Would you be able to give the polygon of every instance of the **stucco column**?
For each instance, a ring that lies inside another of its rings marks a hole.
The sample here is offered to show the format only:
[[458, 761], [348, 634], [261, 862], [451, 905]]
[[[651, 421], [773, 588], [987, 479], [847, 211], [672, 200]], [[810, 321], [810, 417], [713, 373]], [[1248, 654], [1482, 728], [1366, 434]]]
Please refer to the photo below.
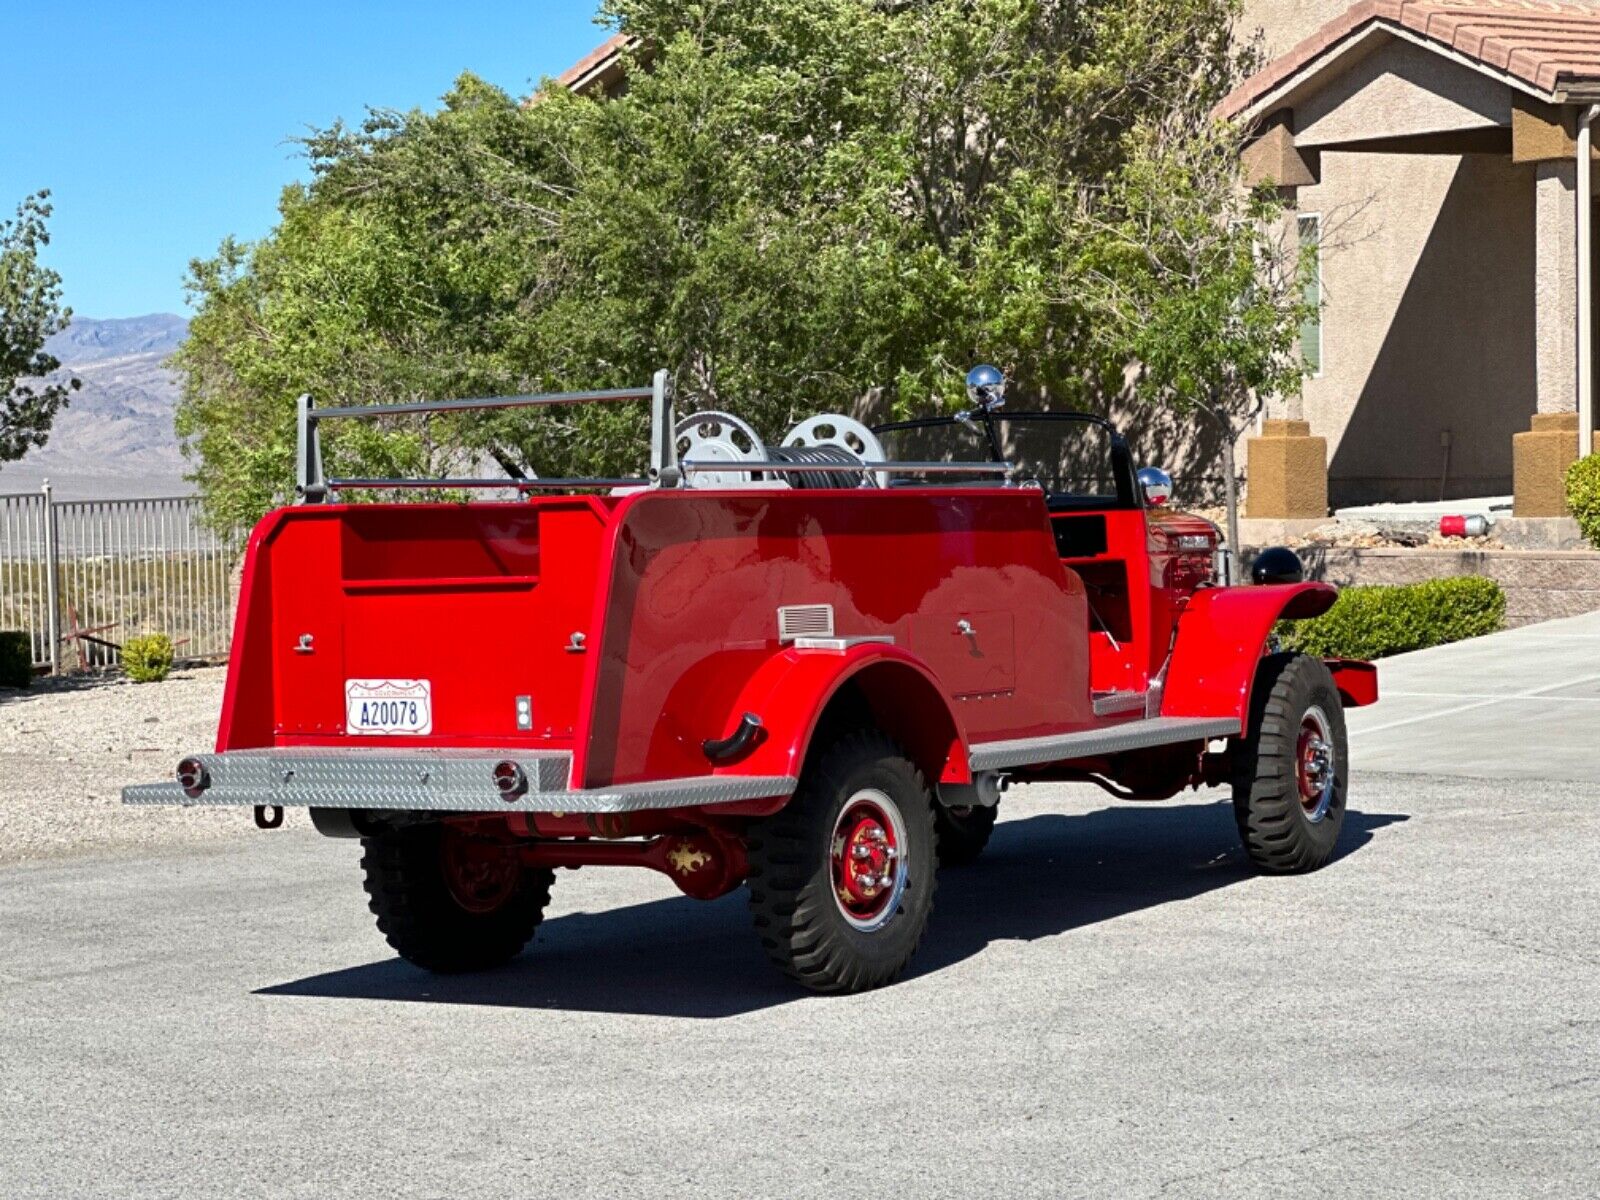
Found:
[[1327, 442], [1325, 438], [1311, 436], [1309, 422], [1293, 419], [1265, 419], [1261, 435], [1247, 440], [1247, 489], [1243, 516], [1252, 520], [1325, 520], [1328, 514]]
[[1529, 431], [1513, 435], [1513, 516], [1533, 519], [1565, 516], [1564, 472], [1578, 452], [1578, 331], [1576, 166], [1571, 159], [1539, 162], [1536, 169], [1535, 344], [1537, 408]]
[[1571, 160], [1538, 162], [1536, 169], [1535, 225], [1535, 348], [1536, 408], [1539, 413], [1576, 412], [1577, 402], [1577, 278], [1575, 164]]

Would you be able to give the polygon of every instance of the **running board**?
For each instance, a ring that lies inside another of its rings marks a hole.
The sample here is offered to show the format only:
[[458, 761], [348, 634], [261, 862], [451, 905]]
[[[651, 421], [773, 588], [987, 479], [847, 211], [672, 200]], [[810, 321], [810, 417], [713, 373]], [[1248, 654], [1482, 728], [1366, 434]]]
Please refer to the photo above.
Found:
[[1157, 717], [1132, 721], [1111, 727], [1057, 735], [973, 744], [969, 751], [970, 769], [975, 772], [1100, 757], [1167, 744], [1206, 740], [1237, 735], [1242, 727], [1236, 718]]

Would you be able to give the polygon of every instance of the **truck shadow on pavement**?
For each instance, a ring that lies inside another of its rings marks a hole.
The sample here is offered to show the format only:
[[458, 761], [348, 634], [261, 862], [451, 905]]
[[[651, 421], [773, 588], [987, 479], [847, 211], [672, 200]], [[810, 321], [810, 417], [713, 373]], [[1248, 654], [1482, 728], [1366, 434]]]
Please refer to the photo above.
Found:
[[[709, 904], [678, 896], [611, 910], [557, 914], [543, 923], [535, 947], [502, 969], [466, 976], [433, 976], [395, 957], [261, 989], [260, 995], [426, 1002], [706, 1018], [725, 1017], [808, 998], [768, 965], [752, 929], [743, 889]], [[942, 872], [934, 918], [908, 978], [936, 973], [981, 952], [991, 942], [1049, 937], [1256, 878], [1243, 856], [1228, 801], [1167, 807], [1115, 806], [1082, 815], [1044, 814], [1000, 822], [984, 855], [975, 866]], [[1406, 816], [1349, 811], [1331, 869], [1371, 840], [1374, 832]], [[1301, 887], [1294, 878], [1270, 886]]]

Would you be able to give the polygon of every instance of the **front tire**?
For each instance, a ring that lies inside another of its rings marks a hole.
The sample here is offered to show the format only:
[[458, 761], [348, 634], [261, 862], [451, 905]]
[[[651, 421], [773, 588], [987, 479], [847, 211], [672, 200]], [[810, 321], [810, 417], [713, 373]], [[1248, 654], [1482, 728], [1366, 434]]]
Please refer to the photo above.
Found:
[[856, 992], [889, 984], [902, 973], [921, 941], [932, 909], [936, 860], [933, 804], [923, 775], [894, 742], [875, 732], [850, 735], [823, 749], [803, 773], [797, 793], [780, 812], [755, 824], [748, 832], [749, 884], [755, 927], [773, 963], [803, 986], [816, 992]]
[[1306, 873], [1322, 866], [1332, 857], [1346, 809], [1348, 751], [1342, 703], [1331, 675], [1322, 660], [1299, 654], [1273, 654], [1261, 661], [1252, 695], [1250, 732], [1238, 746], [1233, 792], [1236, 821], [1249, 858], [1260, 871], [1272, 874]]
[[445, 823], [432, 823], [388, 831], [362, 839], [365, 886], [378, 928], [395, 951], [416, 965], [437, 973], [457, 973], [499, 966], [519, 954], [543, 918], [553, 881], [553, 870], [523, 866], [512, 847], [473, 836]]

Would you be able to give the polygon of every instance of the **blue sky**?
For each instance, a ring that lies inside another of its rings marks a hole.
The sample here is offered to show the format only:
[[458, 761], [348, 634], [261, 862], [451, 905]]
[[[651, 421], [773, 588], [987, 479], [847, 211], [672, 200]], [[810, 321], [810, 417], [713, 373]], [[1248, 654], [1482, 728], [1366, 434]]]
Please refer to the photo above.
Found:
[[287, 139], [341, 116], [359, 120], [366, 107], [432, 107], [457, 74], [468, 69], [520, 96], [542, 76], [559, 73], [608, 36], [593, 20], [596, 0], [440, 0], [379, 3], [362, 0], [191, 3], [19, 0], [7, 6], [6, 96], [0, 116], [0, 207], [8, 218], [23, 195], [48, 186], [55, 206], [47, 262], [63, 276], [66, 300], [80, 316], [117, 317], [164, 311], [186, 313], [181, 283], [189, 258], [210, 254], [224, 235], [258, 238], [272, 227], [281, 186], [305, 175], [305, 164]]

